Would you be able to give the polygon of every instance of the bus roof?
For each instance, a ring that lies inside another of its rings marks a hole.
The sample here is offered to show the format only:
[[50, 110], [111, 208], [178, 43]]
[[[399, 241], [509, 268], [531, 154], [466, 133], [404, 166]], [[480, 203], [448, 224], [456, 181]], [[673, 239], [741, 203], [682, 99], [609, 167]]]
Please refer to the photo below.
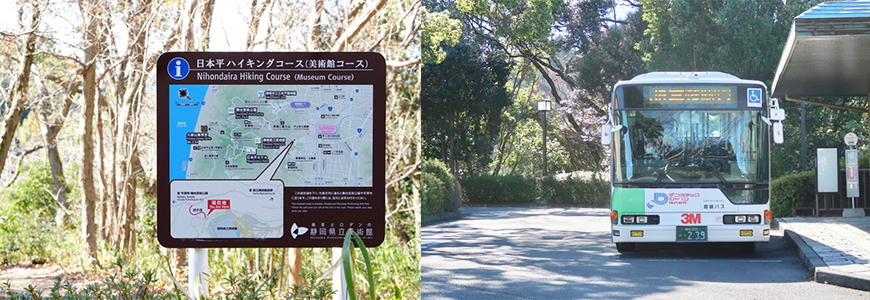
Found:
[[625, 81], [621, 80], [614, 86], [614, 90], [621, 85], [628, 84], [676, 83], [681, 84], [691, 83], [714, 84], [759, 84], [765, 87], [766, 91], [766, 86], [763, 82], [755, 80], [745, 80], [729, 74], [721, 72], [704, 71], [702, 72], [652, 72], [636, 76], [630, 80]]

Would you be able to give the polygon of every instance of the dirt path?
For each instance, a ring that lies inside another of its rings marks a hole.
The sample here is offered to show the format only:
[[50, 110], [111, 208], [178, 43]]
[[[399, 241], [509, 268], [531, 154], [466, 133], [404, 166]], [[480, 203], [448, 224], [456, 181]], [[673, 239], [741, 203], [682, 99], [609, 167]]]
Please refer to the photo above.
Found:
[[17, 292], [22, 292], [30, 286], [34, 286], [37, 291], [44, 290], [46, 295], [54, 285], [56, 281], [57, 276], [62, 276], [63, 281], [62, 285], [69, 282], [79, 289], [98, 280], [84, 275], [80, 267], [65, 269], [58, 265], [45, 264], [47, 265], [13, 265], [0, 267], [0, 291], [5, 291], [7, 282], [11, 284], [11, 290]]

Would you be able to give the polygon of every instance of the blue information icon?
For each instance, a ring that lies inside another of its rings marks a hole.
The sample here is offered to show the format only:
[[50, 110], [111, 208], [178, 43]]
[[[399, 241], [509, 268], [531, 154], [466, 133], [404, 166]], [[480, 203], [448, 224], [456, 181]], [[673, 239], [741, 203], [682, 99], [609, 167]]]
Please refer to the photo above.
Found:
[[762, 89], [758, 88], [748, 88], [747, 91], [747, 107], [762, 107], [762, 101], [763, 97], [762, 93]]
[[180, 80], [185, 78], [189, 74], [190, 68], [188, 63], [185, 59], [180, 57], [176, 57], [171, 60], [168, 65], [167, 70], [170, 77], [176, 80]]

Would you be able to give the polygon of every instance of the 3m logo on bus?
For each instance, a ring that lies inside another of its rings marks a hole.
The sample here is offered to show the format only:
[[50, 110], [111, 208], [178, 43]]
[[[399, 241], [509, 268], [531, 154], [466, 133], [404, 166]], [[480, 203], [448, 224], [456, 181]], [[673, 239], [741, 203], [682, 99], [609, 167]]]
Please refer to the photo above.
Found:
[[699, 213], [693, 213], [695, 214], [687, 213], [683, 213], [681, 216], [681, 223], [684, 224], [700, 224], [701, 222], [701, 214]]

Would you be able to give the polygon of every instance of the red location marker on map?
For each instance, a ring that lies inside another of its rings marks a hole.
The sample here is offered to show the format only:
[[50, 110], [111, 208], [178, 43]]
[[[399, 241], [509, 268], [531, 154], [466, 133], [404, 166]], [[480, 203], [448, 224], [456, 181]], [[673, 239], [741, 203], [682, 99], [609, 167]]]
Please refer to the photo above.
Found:
[[209, 211], [206, 215], [206, 217], [211, 214], [214, 210], [218, 209], [222, 209], [226, 210], [230, 209], [230, 200], [226, 199], [221, 199], [211, 200], [212, 199], [208, 200], [208, 207]]

